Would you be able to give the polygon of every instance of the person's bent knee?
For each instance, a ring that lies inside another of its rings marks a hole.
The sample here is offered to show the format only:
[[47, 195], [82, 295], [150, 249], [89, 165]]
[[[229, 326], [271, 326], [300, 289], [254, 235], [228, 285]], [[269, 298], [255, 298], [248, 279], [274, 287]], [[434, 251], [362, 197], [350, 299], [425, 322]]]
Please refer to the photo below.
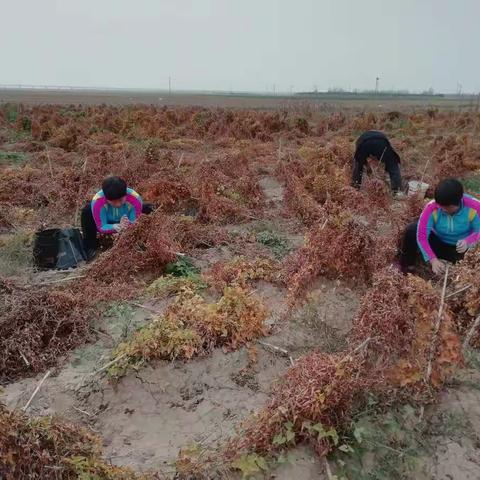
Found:
[[411, 237], [412, 236], [416, 237], [417, 233], [417, 223], [415, 222], [408, 225], [405, 230], [405, 236]]

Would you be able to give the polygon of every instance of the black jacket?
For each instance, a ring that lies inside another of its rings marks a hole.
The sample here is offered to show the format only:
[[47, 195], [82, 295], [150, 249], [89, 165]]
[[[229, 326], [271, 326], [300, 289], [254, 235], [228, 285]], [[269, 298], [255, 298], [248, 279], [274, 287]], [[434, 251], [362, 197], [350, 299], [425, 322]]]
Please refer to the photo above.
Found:
[[365, 131], [356, 141], [355, 161], [359, 162], [363, 165], [369, 156], [373, 156], [385, 163], [391, 161], [395, 161], [400, 163], [400, 158], [398, 154], [391, 145], [386, 135], [379, 131], [372, 131]]

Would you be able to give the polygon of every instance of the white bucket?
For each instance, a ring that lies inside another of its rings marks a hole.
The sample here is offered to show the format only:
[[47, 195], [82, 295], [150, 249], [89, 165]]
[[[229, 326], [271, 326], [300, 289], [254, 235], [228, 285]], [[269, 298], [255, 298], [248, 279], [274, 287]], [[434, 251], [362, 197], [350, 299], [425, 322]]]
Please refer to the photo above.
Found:
[[429, 184], [423, 182], [417, 181], [409, 181], [408, 184], [408, 196], [411, 196], [418, 195], [422, 198], [424, 198], [427, 191], [429, 187]]

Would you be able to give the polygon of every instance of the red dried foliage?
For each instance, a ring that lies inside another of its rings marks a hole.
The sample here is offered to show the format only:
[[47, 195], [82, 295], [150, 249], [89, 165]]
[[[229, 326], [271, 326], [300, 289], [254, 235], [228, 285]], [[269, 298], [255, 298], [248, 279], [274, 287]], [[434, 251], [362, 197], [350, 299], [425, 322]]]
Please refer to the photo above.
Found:
[[129, 226], [122, 234], [117, 237], [112, 248], [102, 254], [89, 270], [88, 274], [106, 283], [120, 279], [125, 280], [139, 274], [157, 274], [161, 273], [166, 264], [176, 259], [176, 253], [180, 251], [180, 246], [172, 238], [170, 228], [171, 223], [169, 218], [160, 211], [156, 211], [150, 215], [142, 215], [134, 224]]
[[162, 171], [152, 176], [143, 184], [139, 185], [139, 190], [144, 191], [143, 197], [145, 201], [153, 203], [159, 208], [168, 213], [178, 211], [188, 206], [192, 195], [189, 186], [178, 176], [166, 176]]
[[308, 231], [306, 238], [305, 246], [286, 258], [284, 262], [283, 276], [288, 282], [291, 299], [296, 299], [315, 278], [321, 275], [336, 279], [341, 278], [363, 282], [367, 284], [371, 283], [373, 273], [380, 267], [392, 260], [396, 249], [396, 235], [389, 233], [380, 236], [367, 224], [361, 223], [350, 211], [341, 209], [338, 205], [332, 204], [326, 206], [324, 214], [326, 219], [323, 223], [319, 222]]
[[55, 480], [60, 478], [64, 480], [72, 480], [80, 478], [101, 478], [105, 480], [152, 480], [158, 477], [148, 474], [136, 474], [128, 468], [113, 466], [102, 457], [102, 450], [100, 438], [83, 428], [55, 417], [40, 417], [32, 418], [19, 411], [10, 411], [0, 402], [0, 473], [5, 480], [35, 479], [50, 480]]
[[157, 163], [146, 165], [143, 157], [133, 150], [122, 145], [117, 150], [109, 146], [103, 150], [88, 153], [80, 160], [77, 154], [67, 154], [58, 149], [37, 153], [29, 164], [21, 168], [4, 169], [0, 194], [0, 203], [11, 202], [19, 206], [41, 209], [44, 218], [52, 222], [63, 222], [66, 216], [71, 215], [93, 196], [105, 177], [113, 172], [122, 177], [144, 197], [166, 213], [192, 211], [204, 222], [215, 222], [222, 223], [252, 218], [255, 210], [261, 207], [263, 199], [258, 183], [258, 176], [250, 167], [250, 160], [241, 155], [226, 156], [211, 162], [201, 162], [194, 158], [184, 162], [182, 169], [178, 171], [170, 155], [165, 154]]
[[201, 221], [218, 222], [222, 223], [236, 221], [241, 221], [253, 217], [253, 211], [261, 206], [263, 198], [258, 182], [258, 176], [252, 171], [249, 160], [246, 156], [242, 155], [223, 157], [214, 161], [201, 163], [194, 166], [190, 179], [193, 197], [198, 203], [199, 210], [198, 217]]
[[[342, 355], [330, 355], [322, 353], [313, 353], [301, 358], [282, 378], [274, 390], [271, 401], [267, 407], [246, 421], [240, 435], [231, 442], [226, 451], [227, 458], [237, 457], [246, 452], [255, 452], [261, 454], [272, 454], [285, 447], [285, 442], [274, 442], [275, 436], [284, 435], [288, 424], [296, 442], [309, 440], [319, 455], [326, 455], [332, 447], [333, 439], [325, 435], [319, 436], [317, 430], [310, 428], [314, 424], [320, 424], [324, 432], [331, 428], [339, 429], [345, 426], [355, 404], [362, 400], [366, 392], [381, 393], [398, 394], [408, 392], [421, 398], [433, 388], [440, 386], [462, 360], [460, 342], [453, 325], [451, 312], [446, 308], [436, 340], [433, 336], [439, 296], [432, 286], [421, 279], [410, 276], [406, 277], [391, 270], [385, 270], [376, 276], [373, 286], [365, 296], [359, 313], [356, 318], [349, 340], [349, 349]], [[424, 381], [432, 345], [435, 345], [431, 377]]]
[[[419, 389], [424, 386], [423, 381], [429, 357], [440, 298], [438, 293], [431, 284], [420, 278], [412, 276], [405, 276], [392, 269], [385, 269], [377, 274], [372, 287], [365, 296], [359, 311], [354, 320], [349, 340], [350, 345], [358, 345], [367, 338], [371, 339], [368, 350], [368, 358], [371, 369], [378, 378], [383, 377], [389, 386], [402, 387], [411, 386]], [[447, 308], [444, 312], [438, 337], [439, 341], [433, 364], [431, 380], [432, 385], [439, 386], [462, 360], [459, 338], [455, 332], [451, 311]]]
[[186, 216], [171, 216], [169, 219], [169, 227], [170, 235], [181, 248], [182, 253], [189, 252], [198, 248], [209, 248], [219, 244], [227, 243], [229, 239], [229, 235], [219, 227], [212, 225], [202, 223], [198, 220], [192, 217]]
[[[286, 181], [293, 181], [302, 185], [315, 201], [321, 204], [328, 199], [339, 202], [345, 201], [348, 195], [348, 187], [349, 181], [347, 172], [349, 159], [344, 156], [340, 147], [334, 144], [315, 148], [304, 147], [299, 150], [299, 157], [285, 165], [281, 165], [278, 174]], [[295, 197], [293, 194], [289, 199], [295, 202]]]
[[399, 225], [407, 225], [410, 223], [418, 221], [419, 217], [425, 206], [427, 200], [418, 195], [411, 195], [413, 196], [408, 196], [405, 202], [403, 202], [404, 207], [396, 218]]
[[367, 213], [376, 220], [382, 216], [391, 216], [392, 194], [389, 185], [384, 181], [374, 177], [366, 176], [363, 180], [360, 192], [350, 193], [351, 197], [351, 204], [355, 211]]
[[368, 176], [364, 179], [361, 191], [350, 187], [351, 180], [350, 175], [352, 157], [351, 146], [340, 141], [326, 146], [317, 148], [303, 147], [299, 150], [300, 158], [281, 166], [278, 170], [278, 174], [286, 183], [285, 201], [289, 209], [303, 220], [305, 224], [310, 225], [322, 218], [321, 207], [325, 202], [335, 202], [375, 222], [381, 218], [391, 219], [392, 198], [389, 186], [383, 181], [378, 178]]
[[243, 257], [236, 257], [228, 262], [219, 262], [212, 266], [210, 270], [205, 273], [204, 276], [208, 283], [217, 290], [221, 292], [228, 286], [233, 285], [247, 288], [252, 285], [255, 281], [263, 280], [274, 283], [278, 279], [279, 263], [267, 258], [256, 258], [249, 260]]
[[0, 285], [1, 294], [0, 311], [2, 319], [0, 323], [0, 347], [2, 354], [0, 361], [0, 381], [12, 380], [21, 376], [35, 374], [57, 363], [59, 357], [85, 341], [89, 335], [88, 321], [91, 316], [92, 311], [83, 297], [66, 288], [53, 290], [39, 289], [22, 289], [3, 282]]
[[320, 204], [313, 199], [312, 195], [308, 192], [300, 179], [294, 176], [286, 177], [286, 183], [285, 188], [284, 199], [290, 210], [302, 220], [307, 225], [311, 225], [321, 219], [323, 214], [323, 211]]
[[[466, 333], [471, 327], [476, 317], [480, 315], [480, 251], [478, 248], [467, 253], [464, 259], [456, 266], [455, 271], [454, 286], [459, 289], [470, 286], [468, 289], [461, 293], [456, 295], [451, 299], [450, 303], [455, 314], [455, 320], [461, 333]], [[480, 346], [480, 331], [476, 331], [469, 345]]]
[[275, 388], [269, 405], [245, 422], [240, 436], [234, 439], [228, 447], [226, 453], [229, 458], [236, 457], [247, 451], [254, 451], [260, 454], [271, 454], [283, 448], [273, 441], [276, 436], [284, 433], [285, 424], [292, 422], [292, 430], [295, 434], [295, 442], [309, 441], [320, 456], [327, 454], [333, 443], [329, 437], [318, 440], [318, 433], [308, 428], [308, 424], [321, 424], [325, 430], [343, 425], [349, 417], [355, 399], [361, 392], [372, 388], [373, 380], [364, 369], [361, 357], [332, 355], [323, 353], [311, 353], [298, 360], [294, 367], [290, 368]]
[[451, 135], [445, 138], [437, 138], [434, 142], [433, 146], [434, 150], [434, 155], [437, 160], [437, 176], [440, 178], [459, 177], [471, 171], [475, 171], [480, 163], [480, 146], [472, 141], [471, 135], [466, 134], [459, 136]]

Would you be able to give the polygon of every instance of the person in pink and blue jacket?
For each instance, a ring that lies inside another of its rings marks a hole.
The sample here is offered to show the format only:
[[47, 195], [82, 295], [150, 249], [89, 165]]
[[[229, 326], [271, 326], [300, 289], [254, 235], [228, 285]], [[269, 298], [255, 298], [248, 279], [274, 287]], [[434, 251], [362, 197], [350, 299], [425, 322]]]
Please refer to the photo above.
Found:
[[93, 257], [98, 245], [97, 234], [114, 234], [119, 233], [135, 222], [138, 217], [143, 213], [147, 214], [152, 212], [153, 208], [150, 204], [144, 204], [139, 194], [133, 189], [128, 187], [125, 181], [119, 177], [115, 176], [110, 176], [103, 181], [101, 190], [96, 193], [91, 201], [82, 209], [81, 216], [81, 223], [85, 249], [89, 258]]
[[442, 260], [455, 263], [462, 258], [467, 250], [477, 244], [480, 240], [480, 201], [473, 197], [464, 193], [463, 185], [457, 179], [447, 179], [440, 181], [435, 190], [435, 199], [427, 204], [422, 212], [418, 221], [408, 226], [405, 232], [400, 252], [400, 267], [404, 272], [414, 265], [420, 253], [425, 261], [430, 263], [432, 269], [435, 274], [441, 274], [445, 269], [445, 264]]

